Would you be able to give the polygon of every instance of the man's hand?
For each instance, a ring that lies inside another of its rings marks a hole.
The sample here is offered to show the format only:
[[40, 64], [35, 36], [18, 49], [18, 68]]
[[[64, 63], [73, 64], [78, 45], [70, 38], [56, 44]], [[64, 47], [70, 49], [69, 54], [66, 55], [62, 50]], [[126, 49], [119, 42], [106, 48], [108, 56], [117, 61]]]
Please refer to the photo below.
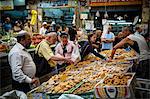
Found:
[[66, 57], [65, 61], [70, 64], [73, 64], [74, 63], [71, 59], [67, 58]]
[[112, 62], [112, 58], [110, 58], [112, 57], [108, 58], [107, 62]]
[[31, 84], [35, 85], [35, 87], [39, 86], [40, 84], [40, 82], [38, 78], [33, 78]]

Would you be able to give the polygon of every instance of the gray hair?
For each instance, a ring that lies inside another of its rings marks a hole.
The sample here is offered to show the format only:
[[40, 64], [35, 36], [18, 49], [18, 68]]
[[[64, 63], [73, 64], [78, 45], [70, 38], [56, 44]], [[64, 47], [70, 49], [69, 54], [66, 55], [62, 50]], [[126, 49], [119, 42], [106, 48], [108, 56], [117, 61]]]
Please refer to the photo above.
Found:
[[57, 36], [56, 32], [51, 32], [45, 35], [47, 37], [48, 36], [52, 37]]

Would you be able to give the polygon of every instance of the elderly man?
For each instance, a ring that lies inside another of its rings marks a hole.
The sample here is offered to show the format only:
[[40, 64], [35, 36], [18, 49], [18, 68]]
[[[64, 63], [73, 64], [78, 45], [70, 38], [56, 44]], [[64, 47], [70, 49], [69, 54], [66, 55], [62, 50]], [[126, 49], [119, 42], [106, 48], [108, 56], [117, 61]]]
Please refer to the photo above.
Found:
[[26, 49], [29, 47], [30, 47], [31, 41], [30, 35], [25, 31], [21, 31], [21, 33], [20, 31], [17, 37], [17, 42], [14, 46], [10, 51], [8, 57], [9, 63], [11, 67], [13, 79], [12, 85], [13, 89], [19, 90], [25, 92], [25, 93], [29, 91], [30, 91], [30, 87], [29, 84], [35, 84], [36, 86], [40, 83], [39, 82], [37, 78], [35, 78], [36, 68], [35, 64], [32, 59], [31, 55], [28, 53]]
[[54, 55], [53, 51], [52, 50], [52, 46], [56, 43], [57, 39], [57, 34], [54, 32], [50, 32], [52, 33], [46, 34], [46, 38], [42, 41], [40, 42], [36, 48], [36, 53], [38, 54], [39, 58], [39, 68], [37, 65], [37, 74], [38, 76], [42, 76], [46, 74], [51, 72], [52, 70], [56, 65], [56, 61], [66, 61], [70, 63], [72, 61], [70, 60], [69, 59], [59, 55]]
[[137, 70], [137, 76], [140, 77], [145, 78], [149, 78], [149, 49], [144, 37], [140, 35], [137, 35], [133, 34], [132, 30], [128, 27], [124, 27], [122, 32], [123, 32], [125, 38], [119, 42], [119, 43], [114, 46], [111, 54], [111, 58], [109, 59], [113, 59], [113, 57], [117, 49], [124, 46], [126, 44], [127, 44], [136, 51], [139, 55], [139, 57], [140, 61], [139, 66]]

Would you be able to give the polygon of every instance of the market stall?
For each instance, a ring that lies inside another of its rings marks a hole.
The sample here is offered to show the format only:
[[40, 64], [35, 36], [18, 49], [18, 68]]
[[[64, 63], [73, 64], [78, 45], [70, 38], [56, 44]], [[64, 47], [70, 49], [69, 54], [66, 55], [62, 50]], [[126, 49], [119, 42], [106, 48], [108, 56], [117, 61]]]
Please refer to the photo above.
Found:
[[[64, 93], [69, 94], [75, 94], [79, 95], [84, 98], [93, 98], [95, 97], [94, 90], [99, 83], [102, 83], [102, 87], [106, 86], [104, 85], [113, 86], [129, 86], [134, 79], [134, 77], [135, 73], [127, 73], [133, 65], [133, 61], [131, 61], [131, 57], [136, 57], [136, 53], [132, 50], [128, 52], [124, 51], [124, 49], [118, 49], [117, 52], [115, 56], [115, 60], [114, 60], [110, 62], [106, 62], [92, 56], [87, 60], [82, 62], [80, 62], [76, 65], [70, 65], [66, 67], [66, 70], [60, 73], [53, 76], [47, 81], [41, 84], [42, 85], [32, 90], [28, 93], [28, 97], [29, 99], [34, 98], [46, 97], [53, 98], [57, 98], [62, 94]], [[104, 54], [109, 55], [110, 51], [109, 51], [100, 52]], [[130, 94], [132, 94], [130, 96], [134, 97], [134, 94], [133, 89]], [[114, 78], [107, 79], [110, 75]], [[115, 77], [113, 77], [115, 74], [119, 76]], [[120, 58], [120, 53], [123, 56], [121, 57]], [[115, 96], [117, 97], [121, 97], [121, 95], [119, 96]], [[111, 79], [111, 82], [108, 81]], [[115, 79], [118, 79], [117, 82]]]

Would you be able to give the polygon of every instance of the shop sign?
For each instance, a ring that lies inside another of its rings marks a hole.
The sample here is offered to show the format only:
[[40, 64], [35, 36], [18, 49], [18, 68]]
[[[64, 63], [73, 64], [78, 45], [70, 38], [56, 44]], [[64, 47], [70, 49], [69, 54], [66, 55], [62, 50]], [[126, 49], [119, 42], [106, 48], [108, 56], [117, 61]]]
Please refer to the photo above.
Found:
[[116, 5], [114, 6], [119, 5], [135, 5], [142, 4], [142, 0], [91, 0], [90, 2], [90, 6], [106, 6], [104, 5], [109, 6], [113, 6]]
[[14, 9], [14, 7], [13, 0], [3, 0], [5, 1], [0, 1], [0, 10], [10, 10]]
[[51, 0], [47, 1], [43, 1], [38, 3], [38, 7], [45, 8], [55, 7], [60, 6], [67, 6], [68, 4], [68, 0]]

